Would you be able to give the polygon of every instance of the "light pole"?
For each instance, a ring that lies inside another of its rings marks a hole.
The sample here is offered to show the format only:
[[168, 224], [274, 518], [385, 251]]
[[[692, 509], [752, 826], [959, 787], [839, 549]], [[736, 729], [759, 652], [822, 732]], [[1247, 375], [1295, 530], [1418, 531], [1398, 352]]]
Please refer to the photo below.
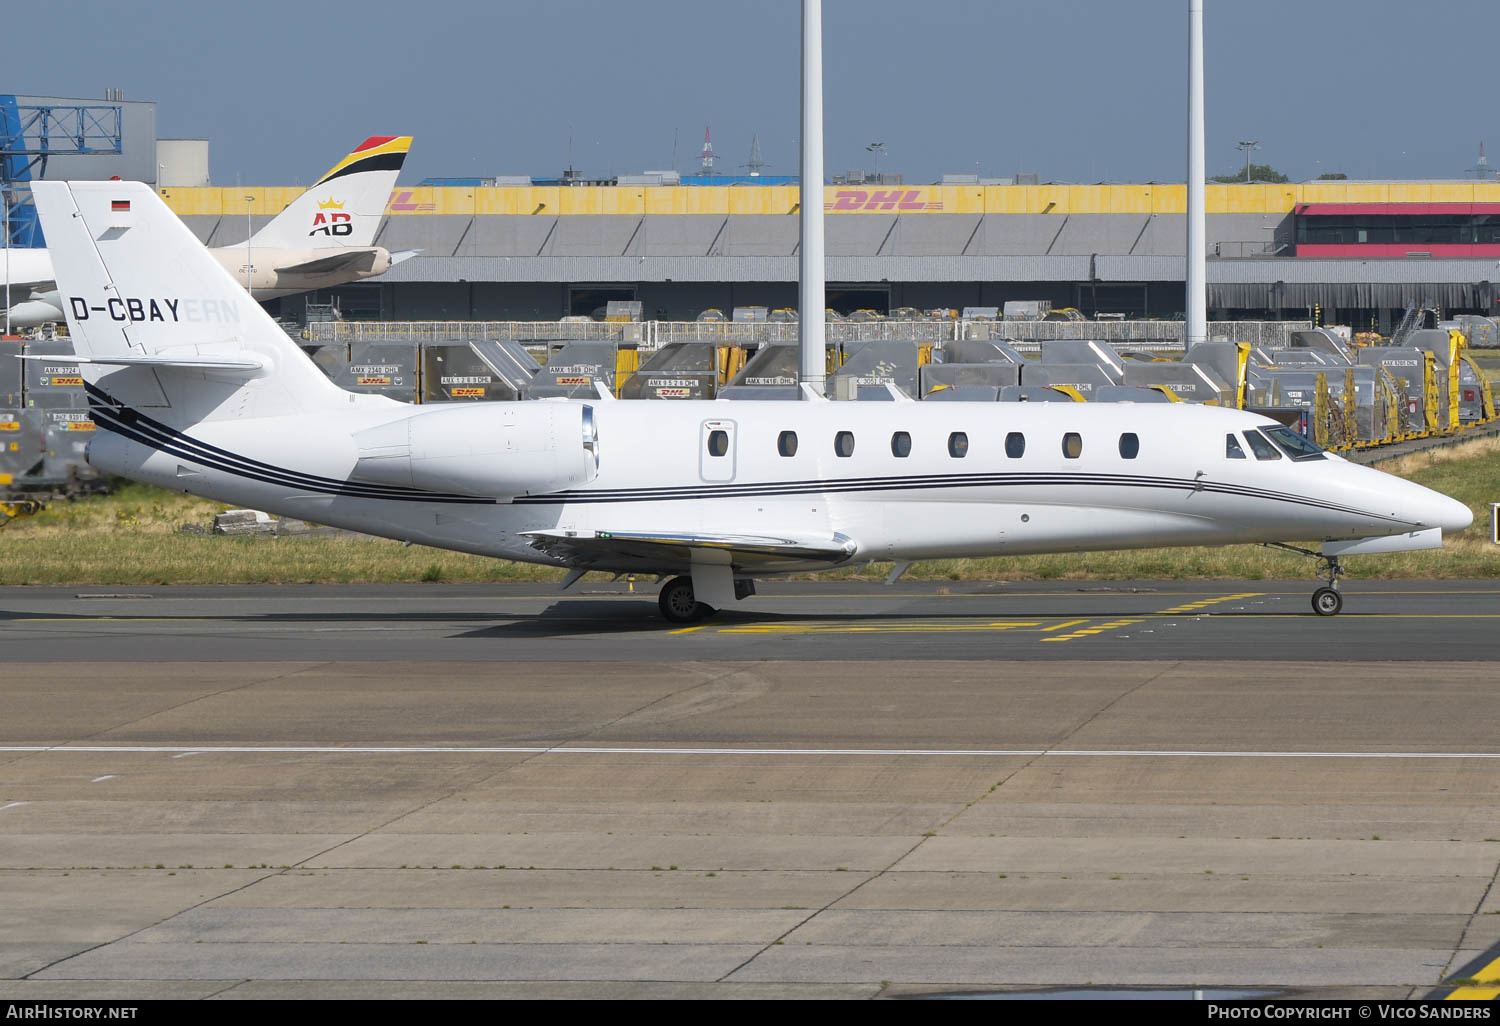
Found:
[[1245, 183], [1250, 185], [1251, 179], [1251, 155], [1254, 150], [1259, 148], [1259, 141], [1239, 141], [1236, 147], [1245, 153], [1246, 166], [1245, 169]]
[[246, 287], [253, 300], [253, 264], [251, 239], [253, 232], [251, 213], [255, 196], [246, 194], [245, 198], [247, 205], [247, 234], [246, 247], [247, 251], [246, 266]]
[[874, 153], [874, 175], [877, 182], [880, 182], [879, 167], [879, 162], [881, 157], [886, 152], [884, 143], [877, 141], [866, 146], [866, 151]]
[[3, 206], [5, 259], [5, 327], [4, 334], [9, 337], [11, 330], [10, 309], [11, 305], [10, 268], [9, 254], [10, 248], [10, 225], [9, 220], [10, 196], [8, 192], [0, 194], [0, 206]]

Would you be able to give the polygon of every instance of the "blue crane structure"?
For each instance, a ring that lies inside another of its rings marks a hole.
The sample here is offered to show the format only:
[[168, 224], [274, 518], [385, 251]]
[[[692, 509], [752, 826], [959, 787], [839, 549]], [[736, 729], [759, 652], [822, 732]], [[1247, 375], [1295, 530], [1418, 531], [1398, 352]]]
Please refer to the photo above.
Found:
[[22, 105], [14, 94], [0, 94], [0, 190], [6, 246], [28, 249], [45, 245], [30, 194], [29, 181], [44, 176], [48, 158], [59, 155], [122, 154], [122, 108], [118, 105]]

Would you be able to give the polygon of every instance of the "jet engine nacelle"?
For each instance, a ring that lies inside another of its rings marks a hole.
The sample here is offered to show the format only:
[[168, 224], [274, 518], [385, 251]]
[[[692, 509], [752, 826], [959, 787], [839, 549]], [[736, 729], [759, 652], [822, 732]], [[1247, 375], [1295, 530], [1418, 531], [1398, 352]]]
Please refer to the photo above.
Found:
[[352, 476], [362, 481], [501, 498], [550, 492], [586, 484], [597, 475], [599, 450], [592, 408], [584, 403], [533, 401], [516, 403], [478, 403], [418, 410], [398, 420], [353, 434], [359, 456]]
[[[65, 317], [59, 302], [50, 302], [43, 300], [32, 299], [24, 302], [17, 303], [9, 308], [8, 320], [12, 328], [28, 328], [37, 327], [47, 323], [65, 324]], [[56, 293], [51, 296], [55, 299]]]

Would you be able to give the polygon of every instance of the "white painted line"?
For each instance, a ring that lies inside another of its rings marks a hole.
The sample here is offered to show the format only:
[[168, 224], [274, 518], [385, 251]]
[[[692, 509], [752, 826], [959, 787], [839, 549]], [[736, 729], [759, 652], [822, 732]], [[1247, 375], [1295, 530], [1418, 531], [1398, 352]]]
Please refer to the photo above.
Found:
[[253, 754], [449, 755], [454, 756], [524, 754], [577, 755], [628, 755], [916, 757], [959, 757], [1178, 758], [1338, 759], [1421, 760], [1500, 759], [1500, 752], [1297, 751], [1112, 749], [1106, 750], [1040, 749], [953, 749], [769, 748], [534, 746], [478, 747], [341, 746], [75, 746], [0, 746], [0, 753], [170, 754], [174, 755]]
[[91, 782], [97, 783], [115, 779], [116, 775], [111, 774], [109, 775], [104, 775], [93, 779]]
[[0, 811], [4, 811], [13, 808], [25, 805], [29, 803], [22, 801], [18, 801], [16, 802], [12, 802], [0, 807]]

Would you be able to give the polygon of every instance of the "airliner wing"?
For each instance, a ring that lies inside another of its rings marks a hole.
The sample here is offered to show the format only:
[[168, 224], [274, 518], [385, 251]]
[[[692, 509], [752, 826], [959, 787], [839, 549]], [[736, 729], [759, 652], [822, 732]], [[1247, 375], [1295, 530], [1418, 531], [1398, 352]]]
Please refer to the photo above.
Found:
[[351, 249], [346, 252], [292, 264], [277, 266], [276, 271], [282, 273], [296, 273], [303, 274], [326, 273], [343, 270], [360, 271], [367, 271], [372, 268], [376, 257], [376, 249]]
[[22, 278], [15, 278], [10, 281], [13, 299], [18, 299], [23, 295], [34, 293], [48, 293], [56, 290], [55, 278], [34, 278], [29, 280]]
[[718, 562], [726, 560], [739, 570], [750, 571], [772, 567], [826, 568], [848, 562], [858, 550], [856, 542], [841, 534], [820, 538], [694, 533], [597, 532], [570, 536], [564, 531], [548, 530], [525, 533], [533, 547], [577, 567], [616, 568], [638, 564], [647, 569], [667, 570], [690, 567], [695, 551]]

